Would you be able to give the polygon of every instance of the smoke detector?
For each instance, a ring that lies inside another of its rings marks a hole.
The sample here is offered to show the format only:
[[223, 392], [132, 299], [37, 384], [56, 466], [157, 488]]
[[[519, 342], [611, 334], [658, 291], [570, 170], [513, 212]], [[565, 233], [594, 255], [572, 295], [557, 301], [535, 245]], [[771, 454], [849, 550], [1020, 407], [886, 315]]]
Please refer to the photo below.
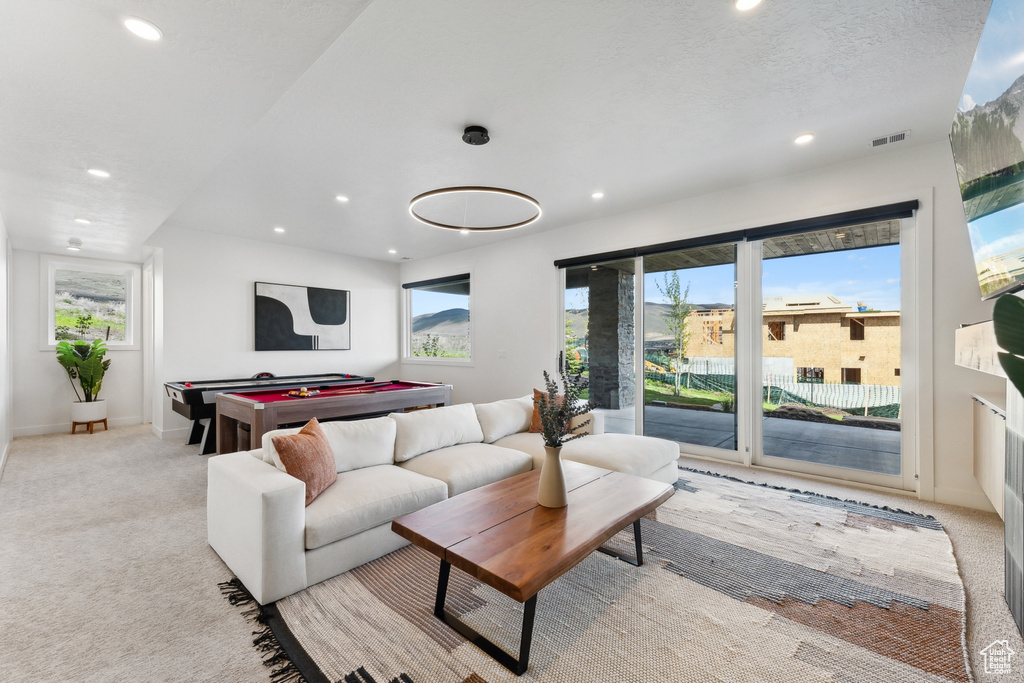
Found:
[[483, 145], [490, 141], [487, 129], [481, 126], [472, 125], [465, 128], [462, 138], [465, 143], [476, 146]]
[[873, 138], [869, 143], [869, 147], [873, 148], [905, 142], [910, 139], [911, 131], [909, 130], [906, 130], [897, 132]]

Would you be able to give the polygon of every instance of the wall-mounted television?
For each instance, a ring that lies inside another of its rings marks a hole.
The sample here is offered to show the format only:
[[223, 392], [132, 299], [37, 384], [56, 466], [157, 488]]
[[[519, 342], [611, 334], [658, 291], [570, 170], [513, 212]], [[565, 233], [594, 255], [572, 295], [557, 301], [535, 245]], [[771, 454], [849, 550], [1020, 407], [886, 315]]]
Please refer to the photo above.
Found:
[[1024, 12], [1019, 0], [993, 0], [950, 133], [950, 139], [974, 256], [982, 298], [987, 299], [1024, 287], [1024, 121]]

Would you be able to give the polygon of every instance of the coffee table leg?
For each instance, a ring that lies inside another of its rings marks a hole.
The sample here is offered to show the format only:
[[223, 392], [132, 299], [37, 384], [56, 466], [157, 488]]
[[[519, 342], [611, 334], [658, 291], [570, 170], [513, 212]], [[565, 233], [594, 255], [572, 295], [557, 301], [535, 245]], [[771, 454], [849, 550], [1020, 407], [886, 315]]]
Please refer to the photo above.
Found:
[[510, 655], [462, 621], [445, 612], [446, 593], [450, 574], [450, 563], [441, 560], [434, 611], [436, 617], [463, 636], [502, 665], [517, 675], [522, 675], [528, 667], [536, 607], [536, 594], [525, 602], [519, 654], [518, 660]]
[[444, 611], [448, 583], [451, 564], [442, 559], [439, 572], [437, 590], [434, 611], [435, 616], [443, 621], [445, 620]]
[[603, 547], [598, 547], [598, 551], [616, 558], [635, 566], [643, 566], [643, 558], [641, 540], [641, 531], [640, 520], [638, 519], [633, 524], [633, 531], [635, 546], [635, 558], [620, 554], [616, 551]]

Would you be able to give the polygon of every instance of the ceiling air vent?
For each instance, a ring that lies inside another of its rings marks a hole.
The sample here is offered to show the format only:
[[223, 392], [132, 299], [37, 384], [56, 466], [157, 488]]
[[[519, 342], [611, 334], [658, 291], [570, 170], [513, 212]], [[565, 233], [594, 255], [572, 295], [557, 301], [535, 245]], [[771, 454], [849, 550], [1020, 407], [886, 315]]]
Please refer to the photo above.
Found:
[[910, 139], [911, 131], [909, 130], [903, 131], [877, 137], [871, 140], [869, 144], [870, 148], [874, 148], [903, 142]]

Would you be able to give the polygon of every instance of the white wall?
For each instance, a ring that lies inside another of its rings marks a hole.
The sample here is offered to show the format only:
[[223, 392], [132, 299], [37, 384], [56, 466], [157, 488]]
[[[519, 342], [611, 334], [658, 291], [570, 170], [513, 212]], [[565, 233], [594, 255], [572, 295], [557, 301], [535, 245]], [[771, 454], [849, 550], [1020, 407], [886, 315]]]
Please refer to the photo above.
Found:
[[[42, 320], [40, 310], [43, 293], [40, 289], [40, 253], [14, 249], [11, 317], [14, 390], [14, 437], [70, 431], [70, 404], [77, 399], [65, 371], [56, 360], [55, 351], [40, 348]], [[99, 397], [107, 400], [108, 425], [112, 427], [139, 423], [141, 419], [142, 395], [142, 358], [139, 350], [121, 350], [111, 346], [106, 357], [111, 360], [111, 365], [105, 376]]]
[[13, 370], [12, 355], [10, 351], [10, 290], [12, 253], [2, 215], [0, 215], [0, 477], [2, 475], [13, 436], [13, 409], [12, 405], [13, 387]]
[[401, 280], [406, 282], [472, 271], [474, 362], [472, 367], [403, 365], [403, 378], [453, 383], [455, 402], [482, 401], [526, 394], [541, 382], [542, 369], [554, 370], [561, 337], [558, 330], [558, 278], [553, 260], [753, 227], [918, 198], [933, 216], [932, 326], [921, 334], [932, 352], [931, 367], [920, 368], [923, 376], [932, 378], [934, 388], [932, 426], [922, 436], [922, 475], [931, 479], [923, 489], [925, 497], [988, 510], [988, 502], [973, 476], [971, 391], [1002, 391], [1002, 380], [953, 365], [953, 332], [960, 323], [982, 320], [991, 316], [991, 304], [981, 302], [950, 149], [944, 142], [899, 150], [877, 150], [857, 162], [824, 167], [811, 173], [777, 179], [533, 235], [525, 228], [524, 237], [439, 257], [414, 261], [401, 266]]
[[[333, 372], [344, 372], [386, 379], [397, 379], [399, 346], [399, 307], [398, 266], [394, 264], [177, 228], [162, 228], [146, 243], [158, 249], [154, 261], [154, 334], [153, 429], [162, 438], [184, 438], [189, 421], [172, 411], [170, 399], [165, 395], [163, 382], [248, 377], [262, 371], [282, 375]], [[254, 283], [258, 281], [351, 290], [352, 349], [348, 350], [256, 352], [253, 348]]]

